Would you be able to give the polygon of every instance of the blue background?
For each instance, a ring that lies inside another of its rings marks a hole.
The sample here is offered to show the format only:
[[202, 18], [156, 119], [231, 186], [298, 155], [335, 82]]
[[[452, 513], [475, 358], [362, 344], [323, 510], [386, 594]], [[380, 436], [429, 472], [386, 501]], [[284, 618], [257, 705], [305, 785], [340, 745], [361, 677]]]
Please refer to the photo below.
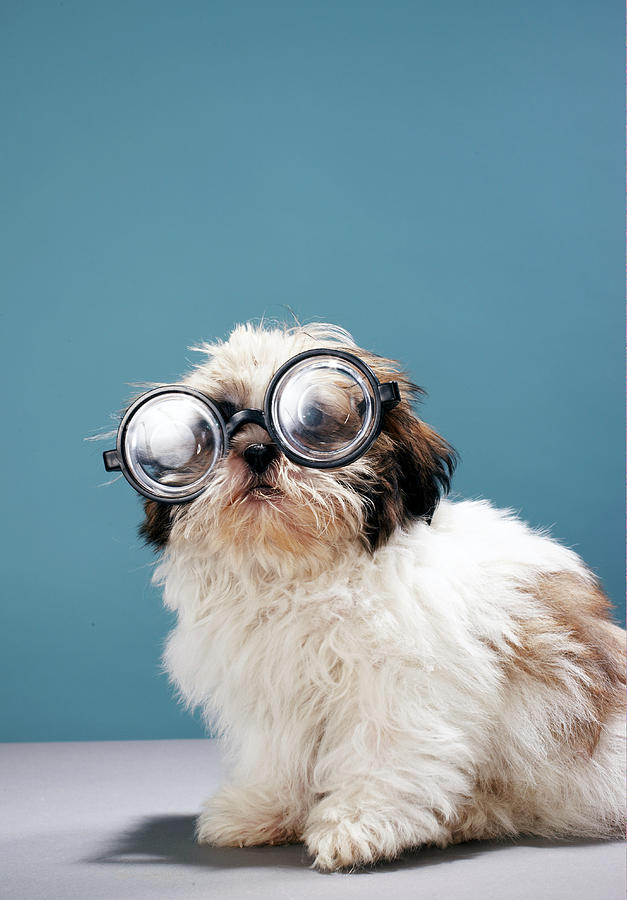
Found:
[[423, 415], [462, 451], [455, 491], [519, 509], [533, 525], [548, 525], [598, 572], [616, 605], [624, 597], [623, 498], [622, 106], [623, 10], [619, 2], [538, 0], [519, 2], [275, 2], [20, 2], [4, 0], [0, 12], [3, 340], [3, 593], [0, 629], [1, 740], [150, 738], [200, 735], [200, 723], [175, 704], [158, 663], [170, 619], [150, 583], [153, 555], [136, 539], [139, 499], [125, 483], [102, 486], [101, 446], [83, 438], [109, 426], [109, 415], [124, 405], [131, 382], [176, 380], [189, 363], [188, 345], [226, 335], [234, 323], [263, 315], [337, 321], [375, 352], [400, 358], [429, 392]]

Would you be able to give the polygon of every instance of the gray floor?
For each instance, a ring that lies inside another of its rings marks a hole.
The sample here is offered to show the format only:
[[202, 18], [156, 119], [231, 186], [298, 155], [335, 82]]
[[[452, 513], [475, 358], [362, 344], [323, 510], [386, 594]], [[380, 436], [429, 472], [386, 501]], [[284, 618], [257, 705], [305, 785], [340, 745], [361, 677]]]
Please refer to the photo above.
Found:
[[193, 839], [194, 819], [200, 803], [218, 784], [220, 775], [217, 745], [210, 741], [0, 744], [0, 897], [33, 900], [40, 898], [113, 898], [235, 898], [380, 898], [434, 900], [526, 900], [530, 898], [616, 900], [624, 897], [624, 849], [622, 843], [581, 842], [558, 844], [527, 840], [514, 844], [471, 843], [447, 849], [412, 853], [397, 862], [354, 874], [323, 875], [309, 869], [310, 861], [300, 846], [223, 850], [197, 846]]

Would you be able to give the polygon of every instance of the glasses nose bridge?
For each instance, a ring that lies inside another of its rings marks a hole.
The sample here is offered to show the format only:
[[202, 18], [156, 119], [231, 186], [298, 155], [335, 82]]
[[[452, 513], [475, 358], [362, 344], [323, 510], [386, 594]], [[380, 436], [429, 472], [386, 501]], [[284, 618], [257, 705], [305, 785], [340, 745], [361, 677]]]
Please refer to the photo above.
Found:
[[230, 440], [237, 430], [247, 424], [257, 424], [269, 433], [268, 427], [266, 421], [263, 411], [256, 409], [245, 409], [237, 412], [230, 418], [226, 424], [226, 430], [227, 438]]

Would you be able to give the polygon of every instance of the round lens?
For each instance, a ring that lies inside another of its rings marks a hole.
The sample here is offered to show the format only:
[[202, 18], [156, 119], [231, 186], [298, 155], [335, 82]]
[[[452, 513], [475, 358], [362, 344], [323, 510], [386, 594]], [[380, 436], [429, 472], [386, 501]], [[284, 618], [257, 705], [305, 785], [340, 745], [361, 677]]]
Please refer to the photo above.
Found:
[[164, 499], [183, 499], [202, 489], [223, 450], [223, 437], [220, 423], [210, 407], [197, 397], [181, 392], [169, 392], [153, 397], [140, 405], [128, 422], [124, 434], [123, 453], [126, 464], [139, 484], [153, 494]]
[[376, 426], [374, 389], [365, 374], [347, 359], [331, 356], [316, 356], [301, 360], [288, 369], [274, 387], [270, 406], [273, 425], [283, 443], [302, 460], [340, 465], [348, 457], [357, 452], [369, 439]]

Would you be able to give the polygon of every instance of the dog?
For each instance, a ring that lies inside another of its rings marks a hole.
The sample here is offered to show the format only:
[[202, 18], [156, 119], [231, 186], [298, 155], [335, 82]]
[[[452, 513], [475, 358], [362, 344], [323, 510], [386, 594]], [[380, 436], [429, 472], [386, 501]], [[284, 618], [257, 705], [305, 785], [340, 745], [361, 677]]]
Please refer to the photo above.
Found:
[[[223, 736], [230, 765], [230, 779], [205, 805], [197, 823], [197, 840], [221, 847], [303, 842], [319, 871], [350, 869], [394, 858], [409, 848], [528, 834], [551, 838], [612, 838], [625, 828], [624, 633], [609, 617], [609, 603], [596, 577], [574, 552], [485, 500], [455, 501], [446, 498], [456, 460], [455, 450], [414, 411], [421, 394], [398, 363], [358, 348], [349, 333], [331, 324], [237, 326], [226, 341], [200, 346], [201, 361], [179, 384], [211, 402], [229, 422], [248, 410], [233, 432], [199, 493], [181, 504], [146, 495], [141, 535], [162, 554], [154, 575], [177, 619], [164, 653], [164, 664], [180, 696]], [[277, 441], [280, 428], [261, 417], [269, 386], [285, 362], [327, 350], [360, 360], [382, 387], [394, 381], [397, 396], [381, 411], [378, 429], [364, 453], [340, 465], [304, 464]]]

